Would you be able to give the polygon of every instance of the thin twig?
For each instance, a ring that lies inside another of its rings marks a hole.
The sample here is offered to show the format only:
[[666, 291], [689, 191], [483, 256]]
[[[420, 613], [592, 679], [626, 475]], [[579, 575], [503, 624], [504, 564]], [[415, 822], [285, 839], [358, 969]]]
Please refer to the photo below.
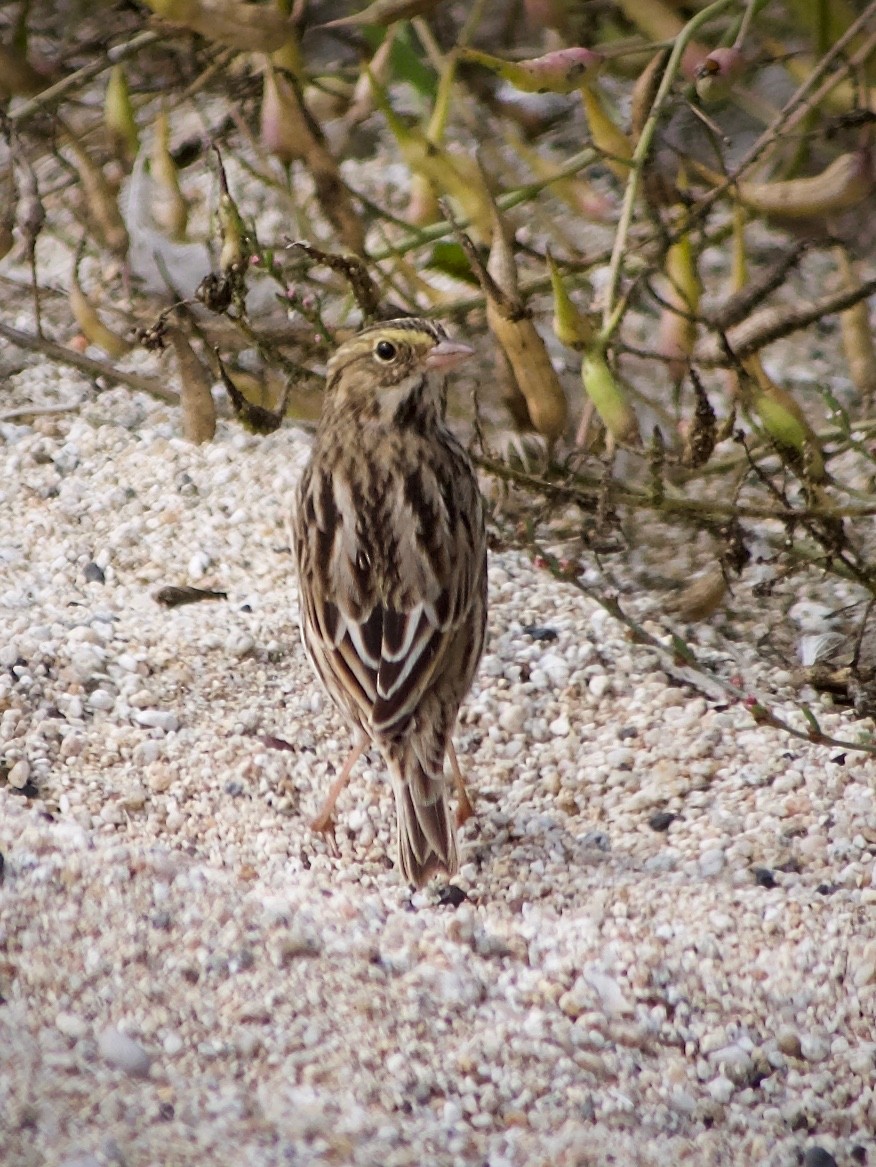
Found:
[[107, 363], [86, 356], [48, 339], [14, 329], [0, 321], [0, 336], [19, 348], [46, 356], [50, 359], [74, 368], [90, 377], [105, 379], [148, 394], [168, 404], [179, 405], [179, 394], [154, 379], [115, 368]]
[[[695, 499], [668, 493], [657, 502], [651, 494], [611, 482], [611, 500], [613, 504], [701, 521], [733, 518], [770, 521], [786, 524], [790, 521], [824, 521], [834, 519], [858, 519], [876, 516], [876, 503], [859, 507], [804, 507], [781, 510], [774, 507], [741, 504], [713, 499]], [[540, 494], [568, 503], [592, 508], [600, 488], [604, 488], [604, 480], [578, 474], [567, 477], [563, 482], [547, 480], [486, 456], [478, 456], [477, 463], [482, 469], [500, 479], [536, 491]]]
[[621, 268], [643, 171], [663, 108], [669, 96], [684, 53], [698, 29], [730, 5], [733, 0], [716, 0], [690, 20], [677, 37], [648, 116], [634, 151], [608, 273], [600, 343], [603, 347], [610, 339], [619, 324], [623, 301], [618, 302]]
[[68, 75], [20, 105], [8, 115], [9, 121], [20, 125], [40, 111], [56, 103], [70, 91], [80, 86], [121, 62], [162, 39], [161, 34], [148, 30], [138, 34], [125, 43], [111, 47], [97, 60]]
[[666, 671], [694, 690], [713, 700], [715, 689], [743, 707], [758, 725], [767, 725], [799, 740], [830, 747], [876, 755], [876, 743], [841, 739], [824, 733], [819, 727], [811, 710], [805, 706], [800, 706], [800, 711], [810, 728], [806, 730], [799, 730], [777, 714], [756, 695], [743, 689], [708, 669], [679, 634], [669, 631], [670, 643], [665, 644], [624, 611], [616, 595], [605, 595], [565, 569], [558, 559], [536, 543], [530, 543], [527, 548], [540, 558], [545, 567], [556, 580], [568, 584], [602, 608], [632, 632], [636, 640], [655, 651], [666, 662]]

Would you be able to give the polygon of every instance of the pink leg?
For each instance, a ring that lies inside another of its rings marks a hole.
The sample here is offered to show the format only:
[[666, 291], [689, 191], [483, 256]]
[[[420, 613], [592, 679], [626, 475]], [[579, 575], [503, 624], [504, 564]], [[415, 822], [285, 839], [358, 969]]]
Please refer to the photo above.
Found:
[[368, 739], [363, 739], [352, 748], [338, 777], [333, 783], [326, 799], [318, 815], [311, 822], [311, 829], [321, 833], [330, 833], [333, 828], [333, 816], [335, 803], [349, 780], [352, 770], [368, 745]]
[[452, 742], [448, 746], [449, 758], [454, 778], [454, 784], [457, 792], [458, 804], [456, 818], [457, 826], [461, 826], [476, 813], [467, 792], [464, 780]]

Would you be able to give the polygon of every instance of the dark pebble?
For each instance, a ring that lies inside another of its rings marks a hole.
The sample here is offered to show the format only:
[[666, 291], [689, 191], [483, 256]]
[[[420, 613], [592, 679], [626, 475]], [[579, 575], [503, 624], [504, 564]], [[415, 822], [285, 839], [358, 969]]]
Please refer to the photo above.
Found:
[[92, 582], [105, 583], [105, 573], [98, 564], [92, 561], [87, 564], [84, 569], [84, 577], [86, 582]]
[[774, 874], [770, 869], [762, 867], [754, 867], [752, 872], [758, 885], [768, 889], [777, 887], [777, 882]]
[[629, 740], [638, 736], [638, 728], [634, 726], [623, 726], [618, 729], [617, 736], [619, 740]]
[[558, 633], [550, 627], [529, 626], [523, 627], [523, 633], [536, 641], [553, 641], [558, 639]]
[[672, 812], [663, 811], [653, 813], [649, 818], [648, 823], [649, 827], [656, 832], [663, 832], [667, 831], [672, 822], [678, 818], [678, 815]]
[[610, 836], [605, 832], [600, 830], [593, 830], [586, 833], [583, 837], [582, 841], [585, 846], [594, 848], [602, 852], [609, 852], [611, 848]]
[[456, 907], [462, 904], [467, 898], [466, 892], [461, 888], [452, 884], [448, 884], [440, 889], [438, 896], [438, 903], [442, 906], [447, 906]]
[[850, 1156], [855, 1163], [866, 1165], [868, 1161], [868, 1156], [867, 1149], [862, 1145], [855, 1145], [850, 1152]]
[[828, 1151], [821, 1147], [817, 1146], [813, 1146], [806, 1151], [803, 1161], [804, 1167], [837, 1167], [836, 1160]]

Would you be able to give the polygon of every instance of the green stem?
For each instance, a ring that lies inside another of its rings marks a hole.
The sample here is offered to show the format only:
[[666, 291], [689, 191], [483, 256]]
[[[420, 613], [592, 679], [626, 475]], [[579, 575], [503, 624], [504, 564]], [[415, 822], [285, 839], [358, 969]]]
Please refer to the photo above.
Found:
[[701, 26], [707, 23], [730, 5], [735, 0], [716, 0], [690, 20], [677, 37], [648, 117], [634, 151], [621, 214], [609, 268], [609, 275], [600, 341], [603, 347], [608, 343], [619, 325], [624, 308], [624, 300], [617, 301], [622, 263], [636, 203], [644, 165], [650, 150], [660, 115], [669, 96], [685, 50]]
[[[591, 147], [576, 153], [555, 175], [526, 184], [507, 192], [495, 200], [500, 210], [508, 210], [527, 201], [557, 181], [575, 174], [597, 160], [597, 154]], [[411, 234], [394, 244], [371, 254], [371, 260], [378, 261], [388, 259], [433, 242], [453, 233], [454, 227], [445, 220]], [[457, 220], [456, 226], [460, 229], [464, 229], [470, 225], [470, 219], [462, 217]]]

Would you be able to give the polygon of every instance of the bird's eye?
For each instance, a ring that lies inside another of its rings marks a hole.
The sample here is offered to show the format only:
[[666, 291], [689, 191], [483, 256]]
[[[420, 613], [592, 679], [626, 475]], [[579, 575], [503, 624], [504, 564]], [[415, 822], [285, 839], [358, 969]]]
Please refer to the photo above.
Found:
[[378, 359], [383, 362], [388, 363], [395, 359], [397, 352], [396, 346], [391, 342], [387, 340], [380, 340], [375, 347], [375, 353]]

